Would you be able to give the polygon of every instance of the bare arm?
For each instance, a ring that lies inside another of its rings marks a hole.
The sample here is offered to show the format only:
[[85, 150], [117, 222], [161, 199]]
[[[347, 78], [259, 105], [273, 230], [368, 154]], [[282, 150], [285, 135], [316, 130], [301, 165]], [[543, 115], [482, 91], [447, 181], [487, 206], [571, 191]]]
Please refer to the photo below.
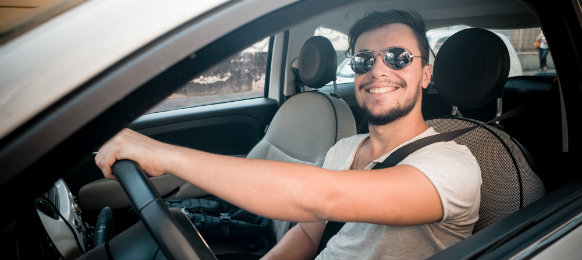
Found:
[[427, 177], [415, 168], [404, 165], [386, 169], [371, 171], [334, 171], [306, 165], [273, 161], [236, 158], [211, 154], [181, 147], [164, 144], [126, 129], [101, 148], [95, 160], [106, 176], [111, 177], [111, 166], [117, 159], [130, 159], [138, 162], [145, 171], [152, 175], [171, 173], [192, 183], [221, 198], [257, 214], [272, 218], [289, 220], [299, 222], [311, 222], [325, 220], [347, 221], [397, 225], [411, 225], [438, 221], [442, 216], [442, 207], [438, 193]]

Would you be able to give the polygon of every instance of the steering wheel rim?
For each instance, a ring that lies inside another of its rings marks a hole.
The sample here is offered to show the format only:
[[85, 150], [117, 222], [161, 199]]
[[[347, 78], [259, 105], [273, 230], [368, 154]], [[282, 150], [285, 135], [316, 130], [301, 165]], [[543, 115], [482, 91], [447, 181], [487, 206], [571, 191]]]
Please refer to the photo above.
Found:
[[206, 243], [198, 231], [192, 223], [188, 221], [190, 225], [180, 225], [178, 220], [174, 217], [152, 184], [135, 162], [128, 160], [120, 160], [115, 163], [112, 168], [113, 172], [137, 213], [140, 218], [164, 254], [169, 259], [216, 259], [216, 257]]

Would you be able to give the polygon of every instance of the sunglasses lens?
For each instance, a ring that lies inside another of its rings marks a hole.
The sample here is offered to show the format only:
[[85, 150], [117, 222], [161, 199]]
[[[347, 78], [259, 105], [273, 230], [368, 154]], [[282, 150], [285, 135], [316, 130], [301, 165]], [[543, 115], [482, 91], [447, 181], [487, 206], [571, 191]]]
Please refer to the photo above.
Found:
[[370, 55], [366, 53], [359, 53], [354, 56], [353, 56], [350, 64], [353, 71], [358, 74], [363, 74], [369, 72], [372, 68], [374, 64], [374, 58]]
[[409, 65], [412, 61], [413, 57], [413, 55], [405, 49], [401, 48], [394, 48], [387, 50], [384, 56], [384, 60], [386, 64], [395, 70], [400, 70], [404, 68]]

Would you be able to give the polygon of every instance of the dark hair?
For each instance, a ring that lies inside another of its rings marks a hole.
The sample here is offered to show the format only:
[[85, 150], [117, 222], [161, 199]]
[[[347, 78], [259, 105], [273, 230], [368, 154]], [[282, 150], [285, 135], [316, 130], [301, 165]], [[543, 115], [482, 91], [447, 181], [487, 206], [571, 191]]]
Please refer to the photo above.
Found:
[[424, 66], [428, 63], [429, 47], [428, 41], [427, 39], [424, 21], [418, 13], [414, 11], [389, 10], [382, 12], [376, 11], [368, 14], [357, 21], [351, 28], [349, 34], [349, 46], [346, 55], [349, 56], [354, 55], [355, 51], [355, 45], [358, 38], [362, 33], [391, 24], [400, 23], [407, 25], [412, 29], [416, 37], [422, 57], [422, 65]]

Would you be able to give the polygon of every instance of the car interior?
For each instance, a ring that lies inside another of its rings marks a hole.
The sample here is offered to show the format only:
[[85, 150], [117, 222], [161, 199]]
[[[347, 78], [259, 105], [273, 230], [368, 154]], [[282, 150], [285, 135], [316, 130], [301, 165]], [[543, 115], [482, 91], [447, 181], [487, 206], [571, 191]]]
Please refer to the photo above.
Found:
[[[327, 151], [339, 140], [356, 134], [356, 124], [352, 113], [347, 103], [334, 93], [320, 92], [316, 90], [335, 80], [337, 64], [336, 53], [330, 41], [326, 38], [319, 36], [314, 36], [306, 41], [300, 53], [297, 74], [303, 85], [307, 86], [314, 90], [297, 94], [287, 101], [278, 109], [265, 132], [264, 136], [247, 154], [245, 158], [273, 160], [307, 164], [322, 167]], [[84, 208], [98, 210], [106, 206], [126, 207], [130, 204], [125, 198], [123, 191], [117, 181], [106, 179], [100, 179], [94, 182], [84, 185], [79, 191], [80, 205]], [[191, 184], [170, 175], [151, 178], [152, 182], [160, 194], [167, 194], [178, 187], [176, 193], [170, 197], [177, 198], [200, 197], [209, 194]], [[273, 220], [273, 230], [278, 241], [289, 228], [291, 223], [287, 221]], [[103, 197], [103, 194], [117, 194], [114, 196]]]
[[[86, 146], [85, 153], [70, 155], [77, 160], [59, 168], [64, 172], [43, 177], [57, 182], [44, 188], [41, 198], [35, 197], [34, 208], [16, 206], [23, 212], [35, 213], [25, 219], [35, 224], [23, 229], [32, 233], [34, 238], [19, 237], [20, 241], [39, 244], [42, 250], [25, 252], [26, 247], [13, 246], [15, 242], [3, 243], [14, 255], [72, 259], [117, 258], [211, 258], [225, 259], [258, 258], [268, 251], [268, 247], [246, 247], [228, 240], [207, 240], [210, 251], [200, 238], [193, 225], [178, 208], [172, 208], [168, 216], [163, 204], [152, 212], [136, 212], [136, 204], [148, 200], [210, 197], [207, 192], [172, 175], [140, 179], [120, 177], [116, 180], [104, 179], [94, 163], [94, 151], [124, 126], [161, 141], [220, 154], [250, 158], [292, 162], [321, 166], [328, 149], [342, 138], [367, 132], [367, 124], [361, 115], [355, 98], [353, 82], [339, 82], [338, 67], [345, 58], [345, 48], [334, 39], [346, 36], [354, 21], [372, 10], [411, 9], [418, 11], [425, 20], [427, 30], [463, 25], [470, 28], [460, 30], [448, 38], [430, 58], [434, 67], [432, 82], [422, 95], [422, 111], [427, 124], [440, 132], [448, 132], [471, 127], [475, 128], [453, 140], [470, 148], [481, 168], [483, 182], [480, 215], [472, 237], [437, 255], [433, 259], [469, 258], [482, 255], [503, 258], [512, 250], [498, 251], [509, 246], [502, 243], [512, 237], [527, 245], [542, 235], [521, 236], [522, 232], [558, 210], [578, 206], [572, 197], [580, 188], [579, 176], [569, 171], [575, 161], [568, 148], [573, 129], [566, 117], [563, 78], [558, 79], [557, 69], [509, 77], [510, 59], [506, 44], [492, 30], [541, 27], [539, 6], [515, 0], [477, 1], [416, 1], [396, 0], [392, 1], [339, 1], [336, 8], [328, 8], [334, 1], [296, 3], [249, 23], [199, 51], [194, 59], [185, 54], [184, 60], [139, 86], [132, 94], [107, 110], [71, 138], [81, 141], [81, 135], [95, 134], [95, 139], [87, 142], [70, 142], [58, 149]], [[175, 109], [151, 112], [154, 105], [160, 106], [195, 77], [266, 37], [268, 42], [263, 89], [257, 97], [188, 105]], [[296, 223], [271, 219], [270, 227], [277, 242]], [[94, 244], [97, 231], [107, 217], [107, 243]], [[565, 221], [548, 218], [547, 228], [554, 229]], [[125, 172], [140, 171], [132, 163], [118, 166]], [[315, 34], [321, 28], [339, 33], [327, 37]], [[74, 208], [64, 215], [60, 208]], [[165, 231], [175, 235], [164, 238]], [[29, 170], [38, 170], [42, 163]]]

